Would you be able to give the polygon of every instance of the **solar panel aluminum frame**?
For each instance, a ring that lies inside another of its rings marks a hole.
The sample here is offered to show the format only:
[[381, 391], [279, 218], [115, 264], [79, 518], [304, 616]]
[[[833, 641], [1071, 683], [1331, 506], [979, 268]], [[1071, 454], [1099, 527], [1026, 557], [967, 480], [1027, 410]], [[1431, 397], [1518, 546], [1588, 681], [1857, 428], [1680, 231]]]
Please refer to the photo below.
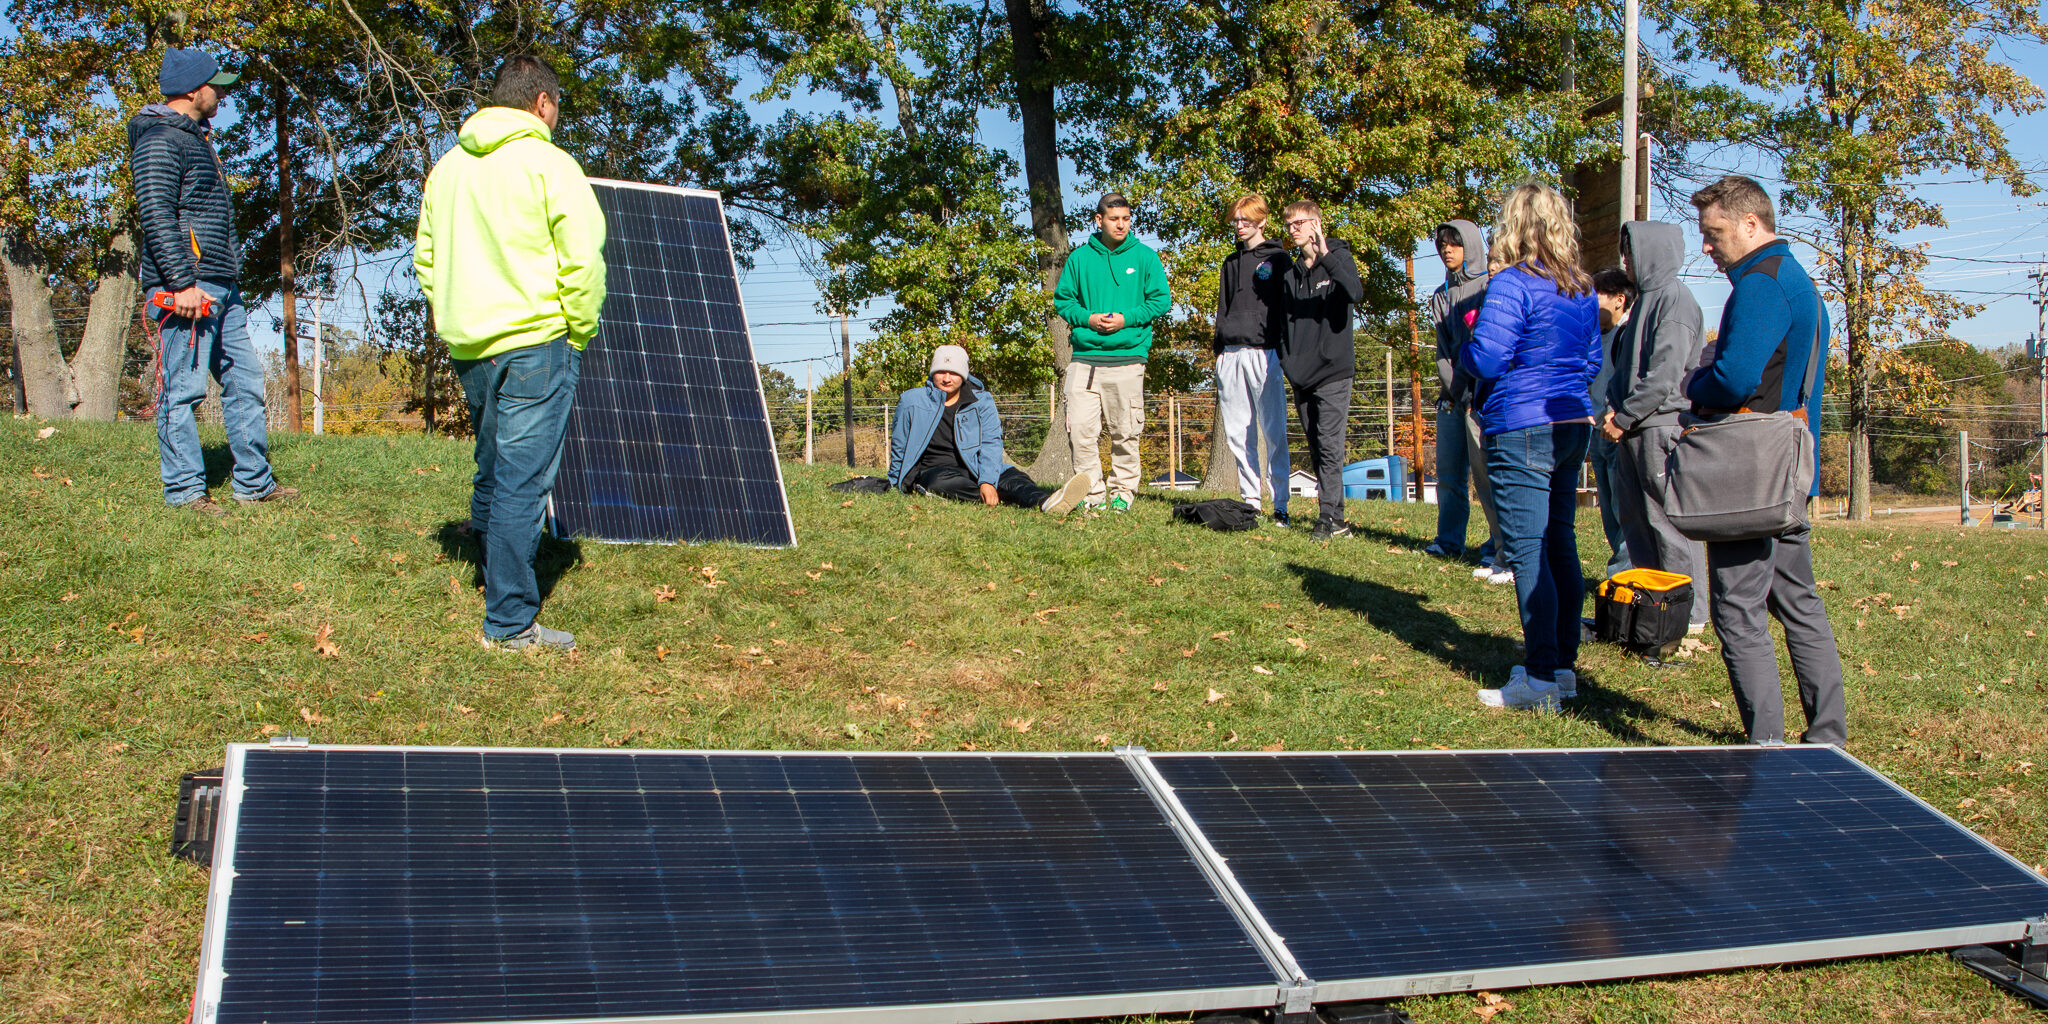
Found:
[[[777, 489], [783, 496], [783, 512], [790, 539], [787, 549], [796, 549], [797, 543], [793, 515], [788, 502], [786, 484], [772, 427], [772, 419], [767, 405], [757, 353], [754, 349], [743, 293], [736, 288], [735, 296], [756, 381], [755, 392], [760, 401], [764, 424], [769, 424], [768, 443], [775, 457], [770, 460], [774, 465]], [[708, 198], [719, 203], [721, 231], [724, 235], [726, 253], [732, 262], [735, 285], [740, 279], [721, 192], [717, 191], [604, 178], [588, 178], [590, 184], [666, 193], [682, 196]], [[549, 493], [545, 507], [545, 516], [551, 532], [563, 537], [556, 527], [558, 520], [555, 514], [553, 494]], [[623, 540], [589, 537], [601, 543], [636, 544], [676, 544], [680, 541]], [[782, 545], [747, 544], [751, 546], [781, 549]]]
[[[790, 1024], [797, 1021], [819, 1021], [831, 1024], [960, 1024], [972, 1021], [1001, 1022], [1170, 1013], [1198, 1013], [1280, 1005], [1286, 988], [1277, 976], [1275, 982], [1210, 988], [1029, 999], [731, 1013], [523, 1020], [519, 1024]], [[622, 750], [610, 748], [565, 748], [336, 744], [313, 745], [297, 737], [261, 743], [229, 743], [222, 775], [220, 813], [200, 950], [199, 979], [188, 1024], [215, 1024], [226, 976], [222, 963], [229, 903], [233, 894], [235, 842], [249, 753], [336, 752], [356, 751], [390, 753], [568, 754], [875, 758], [907, 756], [903, 751], [675, 750]], [[947, 751], [912, 755], [920, 758], [1097, 759], [1118, 756], [1088, 752], [981, 752]]]
[[[2022, 941], [2039, 922], [2037, 917], [2004, 922], [1744, 947], [1727, 947], [1679, 953], [1370, 978], [1313, 979], [1315, 999], [1322, 1004], [1482, 990], [1576, 983], [1889, 954]], [[1288, 751], [1256, 754], [1158, 753], [1146, 755], [1146, 761], [1180, 758], [1270, 758], [1348, 756], [1412, 757], [1493, 754], [1647, 754], [1677, 751], [1725, 751], [1783, 749], [1757, 745], [1699, 746], [1677, 747], [1540, 748], [1477, 750]], [[1827, 748], [1848, 765], [1877, 779], [1964, 836], [2026, 874], [2035, 875], [2032, 868], [1837, 746]]]

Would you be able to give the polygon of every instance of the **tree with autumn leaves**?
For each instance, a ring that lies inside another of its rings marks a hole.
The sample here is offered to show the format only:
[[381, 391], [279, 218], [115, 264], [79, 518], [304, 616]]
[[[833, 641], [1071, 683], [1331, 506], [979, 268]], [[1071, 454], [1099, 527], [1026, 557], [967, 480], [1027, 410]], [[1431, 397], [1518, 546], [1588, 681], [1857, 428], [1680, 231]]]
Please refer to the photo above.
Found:
[[[1068, 350], [1047, 298], [1080, 219], [1064, 208], [1065, 187], [1119, 188], [1139, 200], [1142, 230], [1159, 240], [1180, 302], [1159, 333], [1157, 379], [1194, 380], [1205, 374], [1214, 267], [1231, 244], [1216, 211], [1239, 192], [1316, 199], [1359, 254], [1371, 295], [1362, 345], [1392, 340], [1408, 360], [1401, 320], [1412, 307], [1403, 257], [1440, 219], [1488, 216], [1491, 197], [1525, 174], [1548, 176], [1615, 150], [1610, 121], [1586, 122], [1581, 111], [1620, 88], [1618, 4], [1525, 5], [1498, 0], [1138, 0], [985, 4], [940, 0], [438, 2], [395, 6], [220, 0], [173, 11], [92, 0], [28, 0], [10, 8], [16, 35], [0, 44], [1, 221], [20, 374], [38, 415], [112, 416], [113, 380], [136, 303], [123, 121], [153, 94], [155, 62], [169, 35], [239, 52], [246, 79], [221, 147], [238, 187], [249, 289], [256, 299], [335, 281], [343, 261], [387, 260], [404, 249], [423, 174], [507, 53], [538, 52], [564, 71], [569, 113], [559, 140], [594, 174], [714, 188], [726, 195], [742, 260], [770, 241], [794, 242], [822, 288], [821, 312], [857, 311], [888, 301], [856, 376], [910, 384], [933, 343], [963, 343], [998, 390], [1025, 390], [1053, 379]], [[1972, 308], [1920, 281], [1925, 255], [1891, 239], [1943, 219], [1912, 187], [1915, 176], [1957, 168], [2031, 192], [1994, 118], [2039, 106], [2039, 89], [1994, 57], [2000, 40], [2045, 38], [2036, 10], [2018, 1], [1678, 0], [1648, 7], [1679, 64], [1716, 69], [1696, 83], [1659, 64], [1651, 127], [1681, 147], [1747, 146], [1783, 170], [1785, 210], [1804, 214], [1848, 342], [1851, 432], [1867, 435], [1871, 376], [1893, 344], [1935, 335]], [[65, 353], [51, 296], [89, 296], [84, 341]], [[389, 342], [436, 380], [431, 336], [394, 320]], [[988, 139], [983, 126], [1005, 115], [1019, 126], [1015, 149]], [[1867, 496], [1868, 441], [1852, 449]]]

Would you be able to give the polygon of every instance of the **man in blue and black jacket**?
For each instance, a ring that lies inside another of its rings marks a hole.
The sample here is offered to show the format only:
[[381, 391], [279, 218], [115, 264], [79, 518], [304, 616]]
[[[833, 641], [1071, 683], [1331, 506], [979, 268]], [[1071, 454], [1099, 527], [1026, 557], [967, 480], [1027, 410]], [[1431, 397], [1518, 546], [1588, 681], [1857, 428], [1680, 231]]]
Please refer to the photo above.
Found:
[[[1718, 337], [1686, 384], [1685, 393], [1697, 414], [1794, 411], [1818, 437], [1822, 378], [1818, 367], [1809, 389], [1805, 372], [1815, 346], [1828, 343], [1828, 311], [1817, 288], [1776, 232], [1770, 196], [1751, 178], [1729, 175], [1697, 192], [1690, 200], [1698, 210], [1704, 251], [1729, 278], [1734, 291], [1723, 308]], [[1753, 743], [1782, 743], [1785, 735], [1782, 690], [1768, 616], [1781, 622], [1808, 725], [1801, 742], [1841, 745], [1847, 737], [1841, 668], [1834, 634], [1814, 582], [1809, 527], [1803, 525], [1773, 538], [1706, 544], [1712, 618], [1743, 723]]]
[[206, 494], [205, 467], [194, 413], [205, 397], [208, 373], [221, 383], [223, 417], [234, 465], [231, 484], [237, 501], [247, 504], [291, 500], [298, 491], [277, 486], [268, 462], [263, 365], [250, 340], [239, 287], [239, 252], [233, 229], [232, 196], [210, 137], [210, 117], [217, 111], [223, 91], [240, 77], [221, 70], [215, 58], [198, 50], [173, 48], [166, 51], [160, 74], [163, 102], [146, 105], [128, 124], [132, 175], [141, 230], [139, 284], [145, 296], [165, 295], [170, 309], [153, 302], [148, 311], [160, 328], [160, 367], [157, 409], [161, 476], [167, 503], [217, 517], [226, 511]]

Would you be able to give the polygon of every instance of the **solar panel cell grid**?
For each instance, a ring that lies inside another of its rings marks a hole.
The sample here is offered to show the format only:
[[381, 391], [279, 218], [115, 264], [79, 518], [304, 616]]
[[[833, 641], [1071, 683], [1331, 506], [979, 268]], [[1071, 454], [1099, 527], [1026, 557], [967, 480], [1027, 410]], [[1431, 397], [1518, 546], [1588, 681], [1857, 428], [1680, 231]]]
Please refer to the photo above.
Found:
[[1321, 983], [1806, 942], [2026, 919], [2048, 910], [2048, 885], [1833, 750], [1544, 752], [1434, 756], [1336, 755], [1281, 758], [1158, 756], [1159, 771], [1309, 974]]
[[775, 546], [795, 543], [719, 200], [712, 195], [665, 188], [598, 181], [591, 183], [607, 219], [607, 297], [597, 337], [586, 351], [552, 506], [559, 533], [618, 541], [732, 541]]
[[1273, 982], [1269, 970], [1137, 783], [1112, 756], [960, 758], [311, 751], [254, 752], [247, 755], [219, 1021], [234, 1023], [287, 1019], [313, 1024], [603, 1018], [664, 1013], [751, 1012], [1210, 989]]

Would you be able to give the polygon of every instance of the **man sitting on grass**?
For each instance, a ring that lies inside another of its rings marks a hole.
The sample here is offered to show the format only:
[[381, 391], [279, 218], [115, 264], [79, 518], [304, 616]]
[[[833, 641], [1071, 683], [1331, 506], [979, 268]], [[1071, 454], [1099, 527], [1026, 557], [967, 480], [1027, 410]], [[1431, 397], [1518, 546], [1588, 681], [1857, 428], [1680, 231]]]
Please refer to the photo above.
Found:
[[900, 400], [892, 432], [888, 482], [891, 488], [961, 501], [979, 501], [990, 507], [1003, 503], [1064, 515], [1084, 501], [1093, 479], [1086, 471], [1076, 474], [1057, 490], [1043, 489], [1015, 466], [1005, 466], [1000, 420], [993, 400], [979, 380], [970, 376], [966, 349], [947, 344], [934, 350], [928, 383], [905, 393]]

